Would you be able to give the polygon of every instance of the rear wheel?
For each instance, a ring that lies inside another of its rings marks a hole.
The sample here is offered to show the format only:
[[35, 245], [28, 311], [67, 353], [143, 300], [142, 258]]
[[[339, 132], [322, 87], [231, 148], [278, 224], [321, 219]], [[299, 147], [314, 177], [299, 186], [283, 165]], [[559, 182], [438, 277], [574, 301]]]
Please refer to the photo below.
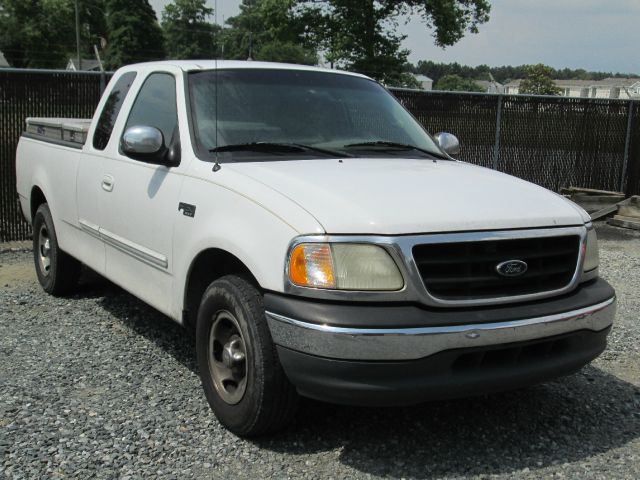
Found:
[[49, 294], [60, 295], [70, 292], [76, 286], [80, 273], [80, 263], [59, 248], [56, 234], [48, 204], [43, 204], [38, 207], [33, 220], [33, 249], [35, 268], [39, 282], [44, 290]]
[[228, 275], [211, 283], [204, 294], [199, 308], [196, 331], [196, 341], [199, 370], [207, 400], [218, 419], [228, 429], [239, 436], [254, 436], [273, 432], [283, 428], [287, 425], [295, 413], [298, 399], [297, 393], [286, 377], [281, 365], [267, 325], [260, 292], [248, 281], [235, 275]]

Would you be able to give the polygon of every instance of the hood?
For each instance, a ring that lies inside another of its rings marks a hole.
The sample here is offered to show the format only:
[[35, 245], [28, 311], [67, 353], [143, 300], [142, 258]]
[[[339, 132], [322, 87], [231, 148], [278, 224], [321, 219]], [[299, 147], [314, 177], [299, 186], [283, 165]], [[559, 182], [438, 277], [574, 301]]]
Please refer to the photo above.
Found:
[[499, 172], [458, 161], [391, 158], [346, 158], [341, 160], [329, 159], [240, 163], [227, 165], [232, 169], [257, 181], [284, 195], [311, 214], [329, 234], [403, 234], [581, 225], [590, 220], [588, 215], [575, 204], [552, 192], [533, 184]]

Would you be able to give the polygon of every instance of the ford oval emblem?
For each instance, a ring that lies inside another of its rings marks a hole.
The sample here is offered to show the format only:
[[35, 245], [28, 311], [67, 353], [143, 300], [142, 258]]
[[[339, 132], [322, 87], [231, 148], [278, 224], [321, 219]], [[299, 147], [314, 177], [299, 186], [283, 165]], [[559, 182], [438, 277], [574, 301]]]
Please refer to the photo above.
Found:
[[509, 260], [499, 263], [496, 268], [497, 273], [503, 276], [508, 277], [517, 277], [522, 275], [527, 272], [528, 266], [524, 261], [518, 260]]

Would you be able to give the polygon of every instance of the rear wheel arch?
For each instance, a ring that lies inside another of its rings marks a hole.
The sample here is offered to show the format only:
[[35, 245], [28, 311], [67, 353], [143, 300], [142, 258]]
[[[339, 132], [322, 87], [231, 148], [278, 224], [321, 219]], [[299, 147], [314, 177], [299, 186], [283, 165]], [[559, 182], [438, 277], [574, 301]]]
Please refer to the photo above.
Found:
[[36, 274], [39, 282], [46, 292], [55, 296], [64, 295], [72, 292], [78, 281], [81, 270], [81, 263], [60, 249], [53, 220], [49, 206], [46, 201], [39, 204], [33, 217], [33, 252]]
[[192, 261], [189, 267], [184, 288], [183, 309], [183, 323], [186, 328], [193, 331], [195, 328], [198, 310], [202, 296], [212, 282], [226, 275], [234, 274], [244, 278], [260, 290], [260, 284], [247, 266], [237, 257], [228, 251], [217, 248], [210, 248], [200, 252]]
[[30, 195], [30, 209], [31, 220], [32, 222], [38, 209], [40, 205], [48, 203], [43, 191], [39, 186], [36, 185], [32, 187]]

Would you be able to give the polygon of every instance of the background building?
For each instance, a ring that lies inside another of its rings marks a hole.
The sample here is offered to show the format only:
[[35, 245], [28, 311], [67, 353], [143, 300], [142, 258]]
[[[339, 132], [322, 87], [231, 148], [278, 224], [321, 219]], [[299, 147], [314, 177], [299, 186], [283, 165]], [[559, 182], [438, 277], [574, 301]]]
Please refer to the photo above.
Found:
[[[594, 80], [554, 80], [555, 85], [560, 89], [560, 95], [567, 97], [598, 98], [618, 98], [623, 99], [636, 98], [640, 98], [640, 78], [606, 78], [598, 81]], [[523, 80], [517, 79], [506, 84], [504, 93], [509, 94], [519, 94], [520, 83]]]
[[80, 69], [77, 65], [77, 59], [70, 58], [67, 63], [66, 70], [73, 71], [101, 71], [100, 62], [94, 59], [80, 59]]
[[10, 67], [10, 66], [3, 53], [0, 50], [0, 68], [5, 68]]
[[484, 92], [489, 93], [505, 93], [505, 86], [500, 83], [496, 81], [480, 80], [474, 80], [475, 83], [484, 89]]
[[433, 88], [433, 80], [425, 75], [419, 74], [414, 74], [414, 76], [420, 85], [421, 90], [432, 90]]

